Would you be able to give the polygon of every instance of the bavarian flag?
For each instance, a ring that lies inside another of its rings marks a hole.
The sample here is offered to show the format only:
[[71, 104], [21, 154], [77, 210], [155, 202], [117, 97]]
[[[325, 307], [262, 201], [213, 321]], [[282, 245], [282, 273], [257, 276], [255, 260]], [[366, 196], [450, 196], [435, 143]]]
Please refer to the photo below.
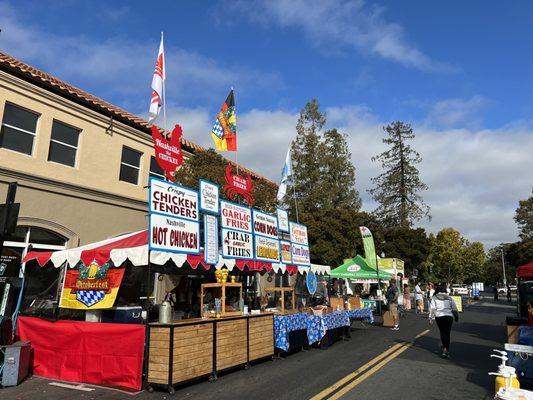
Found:
[[234, 95], [233, 88], [229, 94], [217, 116], [217, 119], [212, 129], [211, 134], [215, 144], [216, 150], [221, 151], [237, 151], [237, 134], [236, 117]]

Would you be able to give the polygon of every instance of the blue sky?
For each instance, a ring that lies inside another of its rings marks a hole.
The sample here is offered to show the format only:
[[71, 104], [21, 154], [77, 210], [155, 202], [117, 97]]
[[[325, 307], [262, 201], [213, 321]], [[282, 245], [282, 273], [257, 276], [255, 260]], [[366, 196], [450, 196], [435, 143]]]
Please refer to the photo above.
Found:
[[454, 225], [471, 240], [482, 240], [487, 246], [516, 239], [516, 228], [512, 218], [518, 200], [531, 194], [533, 162], [533, 101], [533, 39], [533, 3], [526, 1], [507, 2], [413, 1], [408, 2], [322, 1], [283, 0], [219, 2], [163, 1], [150, 5], [141, 2], [99, 1], [31, 1], [0, 1], [0, 49], [141, 116], [147, 113], [151, 78], [160, 32], [164, 30], [167, 53], [167, 95], [170, 120], [182, 123], [185, 135], [204, 146], [210, 146], [208, 130], [231, 85], [235, 87], [240, 137], [239, 160], [276, 181], [298, 112], [308, 99], [317, 97], [328, 114], [329, 126], [339, 127], [347, 134], [357, 172], [357, 187], [363, 197], [365, 210], [375, 206], [367, 193], [371, 177], [380, 173], [379, 165], [371, 163], [370, 157], [383, 149], [381, 126], [395, 119], [412, 122], [418, 137], [414, 144], [422, 156], [421, 175], [431, 189], [423, 195], [432, 208], [434, 220], [420, 223], [431, 231]]

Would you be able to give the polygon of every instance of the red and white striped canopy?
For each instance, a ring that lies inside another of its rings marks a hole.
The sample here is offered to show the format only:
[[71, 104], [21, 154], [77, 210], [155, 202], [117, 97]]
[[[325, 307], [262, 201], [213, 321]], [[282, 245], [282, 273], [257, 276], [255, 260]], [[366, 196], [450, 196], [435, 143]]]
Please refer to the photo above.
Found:
[[[182, 267], [186, 262], [194, 269], [201, 265], [204, 269], [208, 270], [212, 267], [204, 262], [203, 254], [195, 255], [182, 254], [159, 251], [148, 251], [148, 230], [142, 230], [82, 246], [75, 248], [57, 251], [31, 251], [24, 257], [23, 262], [35, 260], [42, 266], [50, 263], [57, 268], [66, 263], [71, 268], [75, 267], [80, 261], [87, 266], [94, 262], [101, 266], [110, 260], [117, 266], [128, 260], [135, 266], [147, 266], [149, 257], [152, 264], [163, 265], [170, 260], [178, 267]], [[225, 267], [232, 271], [235, 267], [242, 272], [246, 268], [250, 271], [270, 271], [293, 274], [297, 272], [303, 273], [309, 270], [309, 267], [304, 267], [279, 263], [272, 263], [255, 260], [225, 259], [221, 257], [215, 268], [219, 269]], [[329, 272], [329, 266], [312, 265], [310, 270], [321, 275]]]

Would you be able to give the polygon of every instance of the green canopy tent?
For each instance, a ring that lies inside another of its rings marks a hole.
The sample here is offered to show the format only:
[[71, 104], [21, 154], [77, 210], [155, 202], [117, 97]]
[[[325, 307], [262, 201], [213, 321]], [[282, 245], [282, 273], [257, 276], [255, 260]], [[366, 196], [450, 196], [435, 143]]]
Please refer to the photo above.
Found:
[[[353, 258], [348, 260], [340, 266], [332, 270], [329, 275], [334, 278], [341, 278], [354, 280], [357, 283], [378, 283], [378, 273], [375, 269], [371, 268], [362, 256], [357, 255]], [[392, 274], [379, 270], [379, 279], [386, 280], [392, 278]]]

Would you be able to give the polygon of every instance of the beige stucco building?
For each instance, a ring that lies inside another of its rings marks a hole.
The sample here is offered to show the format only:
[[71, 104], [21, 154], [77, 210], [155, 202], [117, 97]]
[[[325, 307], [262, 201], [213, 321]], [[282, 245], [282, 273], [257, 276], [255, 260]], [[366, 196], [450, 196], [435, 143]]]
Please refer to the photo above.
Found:
[[[57, 249], [82, 245], [124, 233], [147, 228], [147, 184], [150, 173], [161, 173], [154, 160], [150, 127], [146, 121], [0, 52], [0, 203], [5, 201], [8, 182], [18, 181], [17, 202], [21, 203], [18, 232], [6, 239], [6, 246], [25, 248], [29, 242], [36, 248]], [[203, 149], [184, 139], [182, 143], [186, 158]]]

